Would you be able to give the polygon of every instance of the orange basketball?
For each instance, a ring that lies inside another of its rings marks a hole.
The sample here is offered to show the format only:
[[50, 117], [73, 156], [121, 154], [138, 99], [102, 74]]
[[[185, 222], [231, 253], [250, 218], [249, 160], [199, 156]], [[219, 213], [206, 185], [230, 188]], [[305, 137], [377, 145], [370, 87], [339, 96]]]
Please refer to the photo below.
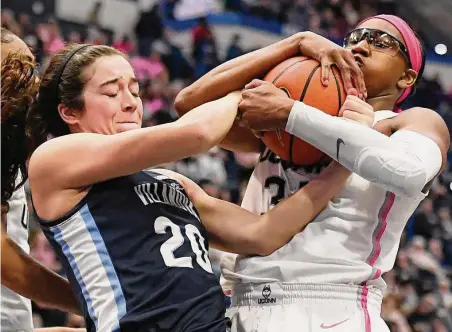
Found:
[[[302, 56], [289, 59], [281, 63], [275, 67], [266, 75], [265, 80], [269, 81], [286, 92], [292, 99], [301, 101], [306, 104], [317, 108], [330, 115], [337, 116], [346, 96], [342, 81], [338, 71], [335, 67], [330, 74], [328, 87], [323, 86], [321, 80], [321, 68], [318, 61]], [[265, 132], [262, 139], [266, 146], [281, 158], [293, 164], [304, 166], [316, 164], [326, 155], [323, 152], [302, 140], [289, 134], [283, 130], [280, 130], [281, 142], [275, 131], [269, 132]]]

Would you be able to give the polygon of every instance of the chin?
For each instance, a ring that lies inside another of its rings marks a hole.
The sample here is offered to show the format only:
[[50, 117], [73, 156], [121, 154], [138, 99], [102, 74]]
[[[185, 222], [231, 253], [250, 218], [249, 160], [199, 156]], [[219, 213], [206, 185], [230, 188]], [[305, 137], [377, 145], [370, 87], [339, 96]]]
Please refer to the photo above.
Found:
[[116, 132], [119, 133], [128, 131], [133, 130], [139, 129], [141, 128], [141, 124], [133, 123], [119, 123], [121, 124], [117, 124], [116, 128]]

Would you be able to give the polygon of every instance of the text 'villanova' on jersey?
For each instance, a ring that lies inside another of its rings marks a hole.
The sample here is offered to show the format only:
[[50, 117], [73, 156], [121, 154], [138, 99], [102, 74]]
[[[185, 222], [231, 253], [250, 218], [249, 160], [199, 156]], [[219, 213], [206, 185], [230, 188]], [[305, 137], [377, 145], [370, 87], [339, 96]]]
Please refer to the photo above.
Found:
[[66, 215], [54, 221], [40, 221], [41, 226], [63, 263], [66, 272], [84, 312], [88, 331], [170, 331], [174, 332], [181, 331], [217, 332], [226, 330], [224, 295], [212, 270], [208, 255], [207, 235], [195, 209], [182, 188], [176, 181], [154, 172], [142, 172], [95, 184], [84, 199]]

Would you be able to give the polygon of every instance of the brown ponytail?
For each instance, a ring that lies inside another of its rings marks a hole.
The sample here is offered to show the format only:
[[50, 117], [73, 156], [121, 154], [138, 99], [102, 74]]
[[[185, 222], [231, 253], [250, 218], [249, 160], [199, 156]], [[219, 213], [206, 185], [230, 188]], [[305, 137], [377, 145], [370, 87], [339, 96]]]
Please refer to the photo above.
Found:
[[[15, 183], [19, 170], [22, 174], [22, 180], [19, 186], [23, 184], [27, 178], [27, 173], [25, 165], [28, 157], [28, 144], [26, 124], [27, 112], [34, 101], [38, 90], [39, 82], [35, 69], [35, 62], [31, 57], [20, 53], [11, 53], [1, 61], [1, 124], [2, 156], [1, 165], [2, 169], [1, 188], [1, 209], [2, 214], [7, 212], [9, 208], [7, 201], [11, 198], [12, 194], [17, 187]], [[2, 43], [7, 43], [11, 41], [8, 37], [8, 31], [2, 27]]]

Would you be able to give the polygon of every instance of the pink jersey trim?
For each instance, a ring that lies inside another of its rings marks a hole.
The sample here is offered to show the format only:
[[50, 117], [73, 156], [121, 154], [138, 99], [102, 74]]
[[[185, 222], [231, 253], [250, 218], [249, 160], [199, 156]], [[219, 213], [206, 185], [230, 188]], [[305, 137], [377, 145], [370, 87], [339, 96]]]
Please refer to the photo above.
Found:
[[367, 305], [368, 299], [368, 287], [364, 285], [361, 291], [360, 298], [361, 305], [363, 309], [365, 322], [365, 332], [371, 332], [371, 320], [370, 315], [368, 311]]
[[[372, 237], [372, 241], [373, 247], [371, 252], [366, 262], [373, 267], [379, 256], [381, 252], [381, 240], [385, 230], [387, 226], [387, 218], [390, 211], [394, 203], [395, 199], [395, 194], [391, 192], [387, 192], [385, 200], [379, 212], [378, 217], [378, 223], [375, 229]], [[381, 270], [380, 273], [381, 276]]]

